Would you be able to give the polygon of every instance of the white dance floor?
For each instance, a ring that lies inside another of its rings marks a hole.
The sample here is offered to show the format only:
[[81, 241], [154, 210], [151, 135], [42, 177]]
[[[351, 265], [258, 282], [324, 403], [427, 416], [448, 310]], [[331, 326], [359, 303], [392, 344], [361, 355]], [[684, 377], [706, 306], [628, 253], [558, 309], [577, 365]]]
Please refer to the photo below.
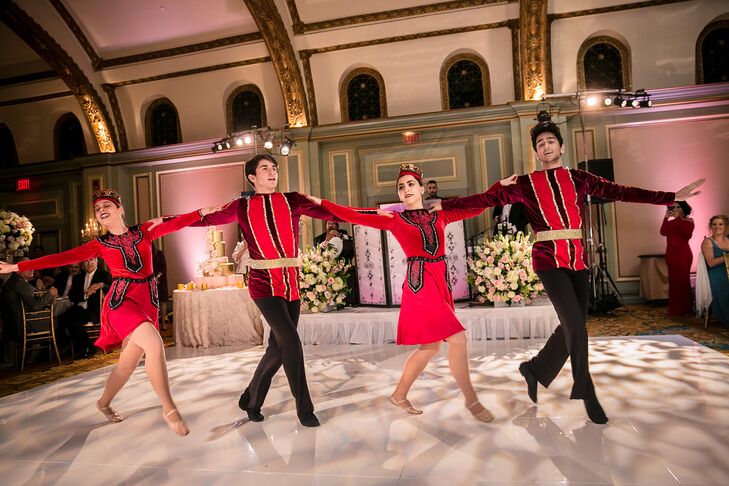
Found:
[[173, 435], [162, 420], [161, 409], [140, 367], [114, 404], [128, 420], [109, 425], [94, 407], [109, 369], [100, 370], [0, 399], [0, 482], [4, 485], [88, 485], [95, 484], [171, 485], [397, 485], [618, 484], [622, 485], [727, 484], [729, 473], [729, 358], [678, 336], [641, 337], [591, 339], [591, 365], [599, 396], [611, 421], [603, 427], [588, 422], [581, 401], [568, 401], [571, 379], [568, 366], [549, 390], [539, 389], [539, 406], [532, 406], [516, 366], [535, 351], [544, 341], [510, 340], [483, 341], [470, 343], [472, 375], [481, 400], [497, 416], [493, 424], [482, 424], [471, 417], [449, 372], [444, 352], [437, 356], [414, 387], [409, 399], [425, 412], [419, 416], [409, 416], [387, 402], [409, 350], [389, 344], [377, 345], [305, 346], [310, 387], [322, 426], [314, 430], [299, 426], [283, 372], [277, 375], [263, 410], [266, 421], [249, 424], [237, 407], [238, 396], [249, 379], [262, 352], [261, 346], [248, 349], [170, 349], [169, 364], [173, 393], [192, 433], [183, 439]]

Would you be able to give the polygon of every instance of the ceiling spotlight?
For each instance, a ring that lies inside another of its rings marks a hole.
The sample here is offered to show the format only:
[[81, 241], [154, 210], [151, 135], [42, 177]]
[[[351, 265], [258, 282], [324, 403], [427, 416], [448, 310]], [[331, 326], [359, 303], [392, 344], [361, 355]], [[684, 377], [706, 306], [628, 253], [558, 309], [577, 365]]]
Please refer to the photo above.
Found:
[[294, 144], [294, 143], [290, 138], [286, 137], [285, 137], [280, 148], [280, 151], [281, 155], [287, 156], [290, 152], [291, 149]]
[[586, 101], [586, 104], [591, 107], [592, 107], [596, 106], [598, 102], [598, 98], [595, 96], [589, 96]]
[[633, 99], [631, 102], [631, 106], [634, 108], [639, 108], [640, 106], [640, 101], [637, 99]]
[[223, 150], [223, 146], [222, 142], [219, 142], [217, 145], [217, 150]]
[[611, 105], [613, 101], [611, 97], [607, 96], [603, 99], [603, 103], [605, 106], [609, 106]]
[[244, 142], [242, 138], [240, 137], [236, 137], [235, 140], [235, 145], [239, 147], [243, 145]]
[[273, 142], [269, 139], [264, 142], [264, 148], [265, 148], [269, 150], [273, 148]]
[[226, 140], [224, 143], [226, 149], [232, 148], [231, 147], [230, 141]]
[[613, 100], [613, 104], [616, 106], [623, 107], [627, 106], [627, 100], [620, 95], [617, 95]]
[[646, 98], [644, 98], [644, 99], [640, 101], [640, 106], [641, 108], [645, 108], [652, 107], [652, 102], [650, 99]]
[[250, 134], [246, 134], [243, 139], [243, 140], [246, 145], [250, 145], [252, 143], [253, 139], [251, 135]]

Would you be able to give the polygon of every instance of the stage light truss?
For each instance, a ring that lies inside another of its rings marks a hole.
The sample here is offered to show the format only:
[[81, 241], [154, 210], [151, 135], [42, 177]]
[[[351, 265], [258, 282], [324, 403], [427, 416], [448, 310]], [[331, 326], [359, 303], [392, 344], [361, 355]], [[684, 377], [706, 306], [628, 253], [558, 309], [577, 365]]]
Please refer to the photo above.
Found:
[[589, 108], [596, 108], [600, 106], [604, 107], [613, 106], [620, 108], [648, 108], [653, 106], [650, 96], [643, 88], [635, 91], [611, 90], [578, 92], [576, 95], [580, 102]]
[[264, 128], [253, 127], [249, 130], [232, 133], [225, 137], [217, 141], [213, 142], [211, 149], [213, 153], [219, 152], [234, 148], [239, 149], [252, 148], [256, 154], [262, 149], [270, 153], [288, 156], [295, 143], [288, 132], [288, 125], [279, 128], [264, 127]]

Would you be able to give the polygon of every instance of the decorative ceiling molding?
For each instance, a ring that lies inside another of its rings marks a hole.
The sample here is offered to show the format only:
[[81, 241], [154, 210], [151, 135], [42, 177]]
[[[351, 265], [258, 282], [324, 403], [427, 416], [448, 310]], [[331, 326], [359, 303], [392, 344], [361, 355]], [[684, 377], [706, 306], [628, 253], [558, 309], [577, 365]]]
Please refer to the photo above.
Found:
[[100, 152], [108, 153], [116, 151], [114, 140], [114, 128], [110, 122], [110, 118], [100, 97], [93, 85], [81, 69], [74, 61], [52, 37], [23, 10], [12, 1], [8, 0], [0, 2], [0, 17], [4, 23], [56, 71], [78, 100], [96, 138]]
[[46, 71], [31, 73], [9, 77], [0, 79], [0, 86], [8, 86], [12, 85], [55, 78], [58, 78], [58, 75], [55, 71], [51, 70], [50, 71]]
[[263, 36], [258, 32], [237, 35], [171, 48], [156, 50], [138, 54], [106, 59], [101, 58], [97, 53], [73, 16], [65, 7], [61, 0], [48, 0], [57, 11], [88, 55], [93, 67], [97, 71], [113, 67], [147, 61], [187, 54], [229, 46], [243, 44], [261, 40]]
[[101, 60], [85, 34], [61, 0], [48, 0], [69, 28], [79, 43], [87, 54], [91, 63], [95, 70], [99, 70], [96, 67]]
[[176, 56], [241, 44], [262, 40], [262, 36], [260, 32], [254, 32], [252, 33], [242, 34], [216, 39], [209, 41], [172, 48], [153, 51], [138, 54], [107, 59], [102, 59], [99, 63], [97, 69], [101, 70], [123, 65]]
[[547, 57], [549, 53], [549, 39], [547, 29], [547, 0], [524, 0], [520, 1], [519, 32], [520, 59], [522, 83], [522, 100], [534, 100], [539, 99], [548, 92], [547, 87], [548, 70], [547, 65]]
[[652, 7], [671, 4], [684, 2], [692, 0], [650, 0], [639, 2], [591, 9], [555, 14], [548, 14], [548, 20], [550, 23], [556, 20], [586, 16], [603, 14], [648, 7]]
[[522, 90], [520, 64], [519, 26], [519, 19], [510, 19], [508, 22], [508, 26], [511, 32], [512, 63], [513, 71], [514, 95], [514, 100], [518, 99], [521, 95]]
[[307, 100], [304, 85], [296, 56], [283, 21], [273, 0], [244, 0], [260, 31], [266, 44], [279, 80], [284, 100], [288, 123], [291, 127], [309, 126]]
[[358, 42], [325, 47], [312, 49], [307, 49], [299, 51], [300, 56], [308, 56], [342, 50], [386, 44], [427, 38], [439, 36], [443, 36], [478, 31], [508, 27], [510, 21], [506, 20], [492, 23], [433, 31], [390, 37]]
[[124, 121], [120, 106], [116, 94], [115, 87], [105, 84], [102, 86], [107, 95], [111, 106], [112, 112], [117, 130], [117, 133], [120, 151], [127, 151], [129, 148]]
[[203, 73], [243, 66], [268, 62], [271, 62], [272, 58], [268, 56], [264, 57], [256, 58], [220, 64], [187, 70], [178, 71], [164, 74], [128, 80], [115, 83], [105, 83], [103, 87], [107, 87], [115, 88], [137, 84], [193, 75]]
[[31, 97], [21, 98], [5, 101], [0, 101], [0, 107], [10, 106], [15, 105], [35, 102], [58, 98], [72, 96], [75, 94], [70, 91], [63, 91], [65, 92], [60, 92]]
[[314, 31], [330, 29], [373, 22], [377, 22], [456, 10], [486, 6], [494, 4], [513, 3], [518, 0], [454, 0], [425, 5], [383, 11], [306, 23], [301, 21], [295, 0], [287, 0], [287, 4], [292, 20], [292, 27], [295, 34], [299, 35]]
[[314, 126], [318, 126], [318, 114], [316, 102], [315, 87], [314, 87], [312, 71], [310, 63], [310, 56], [306, 55], [300, 55], [308, 98], [309, 106], [310, 124]]

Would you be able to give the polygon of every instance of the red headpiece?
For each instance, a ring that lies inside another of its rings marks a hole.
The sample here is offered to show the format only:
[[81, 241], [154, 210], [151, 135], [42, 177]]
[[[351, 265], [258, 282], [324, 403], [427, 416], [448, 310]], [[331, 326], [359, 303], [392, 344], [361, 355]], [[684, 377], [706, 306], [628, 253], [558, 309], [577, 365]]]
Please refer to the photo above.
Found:
[[411, 175], [419, 181], [421, 181], [423, 176], [422, 170], [414, 164], [410, 163], [401, 163], [400, 170], [398, 175], [396, 181], [405, 175]]
[[105, 199], [109, 200], [114, 203], [117, 207], [121, 207], [122, 204], [120, 195], [113, 189], [102, 189], [94, 192], [92, 200], [92, 204], [96, 204], [97, 201]]

